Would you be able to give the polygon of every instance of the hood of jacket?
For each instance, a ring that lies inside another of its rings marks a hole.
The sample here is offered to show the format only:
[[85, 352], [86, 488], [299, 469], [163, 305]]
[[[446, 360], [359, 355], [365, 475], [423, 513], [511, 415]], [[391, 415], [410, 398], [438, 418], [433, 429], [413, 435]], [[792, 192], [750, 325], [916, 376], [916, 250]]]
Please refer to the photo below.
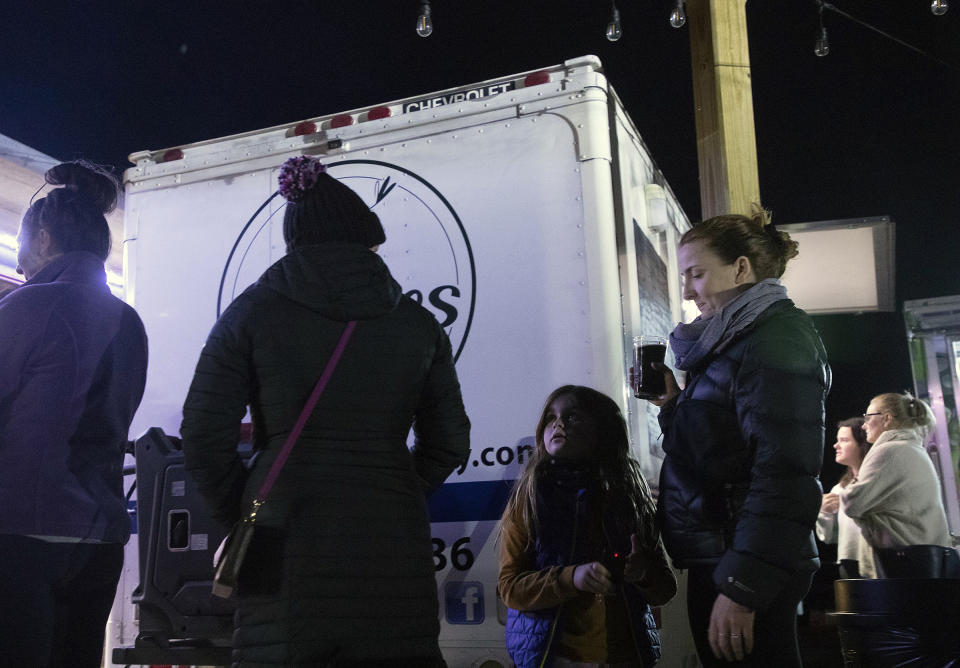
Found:
[[292, 251], [275, 263], [262, 275], [256, 284], [276, 292], [297, 303], [328, 318], [339, 321], [372, 319], [386, 314], [395, 309], [402, 295], [402, 290], [379, 255], [359, 244], [343, 243], [324, 243], [302, 247]]

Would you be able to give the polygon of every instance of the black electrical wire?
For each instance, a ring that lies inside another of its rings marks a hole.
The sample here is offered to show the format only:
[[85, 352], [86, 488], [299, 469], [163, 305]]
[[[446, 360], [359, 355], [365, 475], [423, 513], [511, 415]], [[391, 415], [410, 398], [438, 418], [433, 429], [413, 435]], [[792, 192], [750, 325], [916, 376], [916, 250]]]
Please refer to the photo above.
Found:
[[830, 3], [823, 0], [815, 0], [821, 9], [827, 9], [836, 13], [880, 35], [887, 38], [904, 47], [953, 70], [960, 71], [960, 65], [944, 60], [930, 53], [912, 45], [840, 9]]

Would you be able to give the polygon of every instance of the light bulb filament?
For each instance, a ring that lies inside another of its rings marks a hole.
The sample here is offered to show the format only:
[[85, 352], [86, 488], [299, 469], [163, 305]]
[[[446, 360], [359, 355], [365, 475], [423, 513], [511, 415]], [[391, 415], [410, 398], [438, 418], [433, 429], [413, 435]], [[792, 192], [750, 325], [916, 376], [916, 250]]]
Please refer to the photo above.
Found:
[[417, 18], [416, 27], [417, 34], [422, 37], [427, 37], [431, 35], [433, 31], [432, 12], [430, 4], [428, 0], [424, 0], [420, 5], [420, 12]]

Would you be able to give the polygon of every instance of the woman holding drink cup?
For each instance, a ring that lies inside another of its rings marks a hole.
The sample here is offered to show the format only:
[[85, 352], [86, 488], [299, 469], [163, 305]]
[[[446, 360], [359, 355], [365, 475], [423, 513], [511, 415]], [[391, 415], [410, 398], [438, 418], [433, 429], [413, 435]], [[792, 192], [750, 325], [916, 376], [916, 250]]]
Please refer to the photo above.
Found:
[[677, 325], [669, 338], [678, 368], [688, 373], [686, 386], [680, 390], [672, 372], [661, 364], [665, 391], [651, 402], [659, 406], [665, 458], [661, 471], [658, 513], [667, 550], [677, 567], [688, 569], [688, 616], [701, 664], [705, 666], [725, 665], [729, 660], [752, 666], [801, 666], [796, 631], [796, 610], [820, 565], [813, 531], [822, 500], [818, 475], [823, 457], [824, 402], [831, 381], [823, 345], [809, 317], [791, 302], [779, 280], [789, 259], [797, 255], [797, 244], [785, 233], [775, 229], [762, 211], [751, 217], [728, 215], [705, 220], [683, 235], [678, 251], [679, 269], [684, 282], [684, 298], [694, 301], [702, 314], [691, 323]]

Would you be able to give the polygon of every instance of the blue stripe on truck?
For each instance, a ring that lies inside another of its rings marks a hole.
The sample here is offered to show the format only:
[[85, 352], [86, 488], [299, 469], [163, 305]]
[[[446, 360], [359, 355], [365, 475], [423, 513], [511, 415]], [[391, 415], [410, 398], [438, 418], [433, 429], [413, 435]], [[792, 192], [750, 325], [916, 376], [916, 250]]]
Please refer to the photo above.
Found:
[[513, 480], [495, 480], [491, 481], [456, 483], [447, 483], [442, 486], [427, 499], [431, 522], [460, 522], [486, 520], [500, 520], [514, 482]]

